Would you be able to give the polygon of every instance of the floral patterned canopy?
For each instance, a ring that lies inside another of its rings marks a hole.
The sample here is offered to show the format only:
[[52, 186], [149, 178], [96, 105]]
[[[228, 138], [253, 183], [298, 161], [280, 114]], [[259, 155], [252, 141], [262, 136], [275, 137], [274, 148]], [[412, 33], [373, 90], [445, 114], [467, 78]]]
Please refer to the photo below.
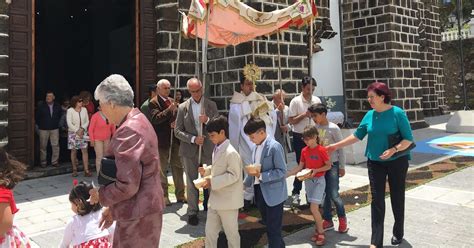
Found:
[[[260, 12], [237, 0], [192, 0], [188, 15], [182, 14], [183, 22], [182, 31], [185, 36], [193, 38], [198, 37], [204, 40], [206, 32], [206, 20], [208, 20], [208, 43], [217, 47], [221, 47], [229, 45], [236, 45], [253, 39], [257, 37], [270, 34], [293, 27], [299, 27], [303, 26], [313, 18], [317, 17], [317, 12], [314, 0], [298, 0], [293, 4], [283, 9], [276, 10], [271, 12]], [[209, 8], [209, 17], [206, 18], [208, 6]]]

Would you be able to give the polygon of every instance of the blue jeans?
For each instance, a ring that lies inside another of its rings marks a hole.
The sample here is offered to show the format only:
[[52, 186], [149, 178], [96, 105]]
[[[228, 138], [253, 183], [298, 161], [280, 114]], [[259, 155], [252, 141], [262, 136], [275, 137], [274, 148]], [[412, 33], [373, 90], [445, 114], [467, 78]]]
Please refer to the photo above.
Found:
[[343, 202], [339, 194], [339, 162], [334, 162], [330, 170], [326, 171], [325, 176], [326, 182], [326, 186], [325, 190], [326, 196], [324, 200], [323, 209], [323, 216], [324, 220], [330, 221], [332, 220], [331, 205], [331, 201], [333, 202], [336, 208], [337, 216], [340, 217], [344, 217], [346, 216]]

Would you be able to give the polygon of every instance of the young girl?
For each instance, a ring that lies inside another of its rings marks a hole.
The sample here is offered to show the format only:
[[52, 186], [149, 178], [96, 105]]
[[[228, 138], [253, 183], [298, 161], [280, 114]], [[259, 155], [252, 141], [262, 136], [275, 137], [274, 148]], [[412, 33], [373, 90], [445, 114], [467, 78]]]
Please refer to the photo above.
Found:
[[287, 173], [287, 177], [295, 174], [304, 168], [313, 170], [308, 176], [299, 179], [305, 182], [305, 186], [307, 195], [308, 202], [310, 203], [310, 209], [316, 223], [315, 234], [311, 237], [311, 241], [315, 241], [317, 246], [324, 245], [325, 241], [323, 226], [323, 220], [319, 210], [319, 205], [323, 203], [325, 188], [325, 171], [329, 170], [331, 167], [330, 159], [326, 150], [320, 143], [317, 128], [314, 126], [306, 126], [302, 136], [306, 146], [302, 149], [300, 161], [299, 165], [294, 168]]
[[14, 215], [18, 210], [15, 203], [12, 190], [17, 183], [22, 179], [26, 168], [23, 164], [15, 160], [2, 148], [0, 148], [0, 248], [15, 247], [31, 247], [29, 240], [13, 223]]
[[71, 204], [71, 209], [75, 214], [66, 226], [64, 236], [61, 242], [60, 248], [66, 248], [70, 247], [79, 248], [98, 248], [96, 247], [105, 248], [109, 248], [112, 244], [112, 238], [114, 229], [114, 225], [107, 229], [101, 230], [99, 224], [102, 214], [102, 208], [99, 203], [92, 205], [87, 201], [90, 197], [89, 192], [93, 187], [89, 184], [85, 182], [81, 182], [77, 184], [77, 180], [74, 180], [74, 186], [69, 195], [69, 200]]

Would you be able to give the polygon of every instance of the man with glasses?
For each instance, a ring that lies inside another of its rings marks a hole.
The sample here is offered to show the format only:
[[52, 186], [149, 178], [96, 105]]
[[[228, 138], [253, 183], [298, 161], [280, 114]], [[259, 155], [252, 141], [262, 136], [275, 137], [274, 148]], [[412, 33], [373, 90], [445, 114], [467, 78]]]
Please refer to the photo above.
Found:
[[[169, 97], [171, 86], [170, 82], [165, 79], [160, 79], [156, 85], [156, 94], [150, 101], [148, 106], [149, 110], [148, 115], [158, 138], [159, 153], [161, 170], [161, 180], [164, 196], [164, 201], [167, 206], [171, 205], [168, 195], [168, 182], [167, 178], [168, 164], [168, 159], [170, 162], [171, 171], [175, 188], [176, 201], [184, 203], [186, 200], [184, 194], [183, 167], [178, 156], [179, 143], [175, 139], [171, 145], [171, 130], [174, 126], [178, 104], [173, 99]], [[170, 145], [171, 147], [171, 159], [169, 159], [170, 154], [169, 153]]]
[[[218, 116], [218, 112], [216, 103], [204, 97], [203, 94], [202, 83], [196, 78], [192, 78], [187, 81], [187, 88], [192, 97], [179, 105], [176, 122], [176, 126], [174, 131], [176, 136], [180, 141], [179, 155], [182, 159], [186, 175], [186, 187], [188, 206], [187, 212], [188, 218], [188, 224], [195, 226], [200, 222], [197, 216], [199, 210], [198, 206], [199, 192], [195, 187], [193, 181], [198, 178], [198, 167], [202, 164], [212, 164], [212, 154], [214, 146], [207, 136], [207, 132], [203, 126], [212, 118]], [[201, 156], [201, 162], [198, 158], [200, 145], [202, 147]], [[207, 199], [203, 202], [204, 210], [207, 210]]]

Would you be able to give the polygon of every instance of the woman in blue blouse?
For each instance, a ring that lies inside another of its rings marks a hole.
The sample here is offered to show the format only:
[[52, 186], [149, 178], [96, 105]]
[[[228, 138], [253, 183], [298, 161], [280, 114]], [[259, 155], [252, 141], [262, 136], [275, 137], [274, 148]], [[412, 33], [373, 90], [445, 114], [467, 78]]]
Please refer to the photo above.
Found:
[[[391, 98], [389, 89], [386, 84], [379, 82], [373, 82], [367, 89], [368, 101], [373, 110], [367, 112], [354, 134], [337, 143], [331, 145], [326, 148], [331, 152], [341, 148], [355, 143], [363, 139], [368, 135], [367, 145], [365, 154], [368, 159], [367, 164], [372, 197], [371, 208], [371, 223], [372, 227], [371, 248], [378, 247], [383, 247], [384, 219], [385, 211], [385, 192], [386, 180], [388, 176], [391, 202], [395, 221], [393, 229], [393, 236], [390, 242], [394, 245], [400, 244], [403, 240], [404, 230], [405, 183], [408, 166], [409, 154], [393, 156], [396, 152], [405, 150], [410, 146], [413, 141], [412, 133], [409, 121], [404, 111], [400, 107], [390, 105]], [[402, 139], [400, 142], [389, 146], [389, 136], [398, 132], [400, 132]]]

